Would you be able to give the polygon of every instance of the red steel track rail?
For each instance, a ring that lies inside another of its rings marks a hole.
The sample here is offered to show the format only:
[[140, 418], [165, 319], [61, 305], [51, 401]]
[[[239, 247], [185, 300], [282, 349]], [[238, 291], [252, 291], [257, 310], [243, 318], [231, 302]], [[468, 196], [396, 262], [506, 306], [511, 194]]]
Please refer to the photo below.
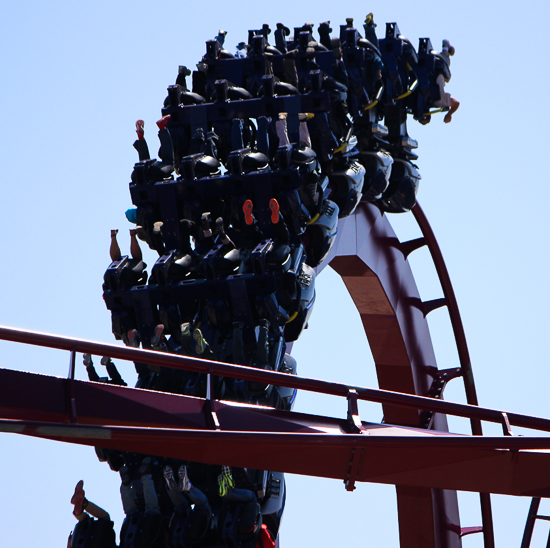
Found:
[[[337, 419], [248, 405], [36, 374], [0, 369], [0, 432], [9, 432], [65, 442], [129, 451], [144, 451], [151, 454], [214, 464], [225, 464], [342, 479], [351, 490], [357, 480], [398, 485], [411, 489], [476, 490], [522, 496], [550, 496], [550, 483], [546, 471], [550, 465], [550, 439], [546, 437], [503, 437], [464, 436], [424, 429], [374, 424], [360, 421], [353, 398], [359, 393], [350, 386], [281, 374], [272, 376], [272, 381], [337, 395], [348, 394], [348, 419]], [[49, 335], [2, 328], [0, 338], [71, 350], [71, 377], [74, 352], [102, 352], [115, 357], [126, 358], [130, 355], [167, 367], [174, 367], [174, 356], [157, 352], [138, 350]], [[394, 394], [372, 389], [359, 390], [366, 399], [389, 399], [393, 405], [432, 406], [437, 411], [451, 403], [417, 396], [395, 399]], [[177, 357], [181, 367], [221, 372], [227, 364]], [[461, 415], [469, 417], [482, 411], [487, 418], [497, 421], [503, 412], [461, 404], [452, 404]], [[226, 371], [232, 376], [263, 378], [263, 371], [231, 365]], [[446, 525], [456, 536], [476, 532], [475, 528], [454, 530], [451, 522]], [[550, 428], [550, 421], [526, 417], [527, 422]]]
[[[221, 362], [203, 360], [196, 358], [149, 350], [145, 350], [32, 331], [0, 326], [0, 340], [15, 342], [55, 349], [106, 356], [122, 360], [135, 361], [166, 367], [264, 383], [348, 398], [350, 393], [355, 391], [359, 400], [396, 405], [406, 408], [428, 410], [444, 414], [500, 424], [504, 426], [507, 418], [509, 425], [550, 432], [550, 419], [525, 415], [512, 412], [446, 401], [427, 397], [327, 381]], [[74, 377], [70, 370], [69, 377]]]
[[[464, 329], [457, 301], [447, 268], [441, 251], [431, 227], [423, 211], [418, 203], [417, 203], [412, 212], [419, 226], [431, 255], [439, 278], [444, 295], [445, 303], [448, 309], [456, 344], [463, 376], [467, 401], [470, 405], [478, 405], [478, 401], [473, 376], [472, 366]], [[483, 435], [480, 423], [474, 419], [472, 423], [472, 433], [475, 435]]]
[[[440, 281], [449, 315], [457, 347], [467, 401], [471, 405], [478, 405], [478, 401], [474, 381], [471, 361], [464, 329], [457, 301], [447, 268], [441, 251], [431, 227], [420, 205], [417, 203], [412, 212], [420, 228], [430, 253]], [[483, 526], [484, 544], [485, 548], [494, 548], [495, 544], [490, 494], [486, 493], [480, 493], [481, 514]], [[483, 435], [482, 426], [479, 418], [470, 418], [472, 433], [476, 435]]]
[[[550, 465], [550, 437], [498, 437], [464, 436], [423, 429], [360, 422], [353, 400], [359, 393], [349, 386], [277, 373], [271, 380], [280, 384], [317, 388], [323, 393], [348, 396], [348, 419], [337, 419], [241, 404], [36, 374], [0, 369], [0, 432], [9, 432], [67, 442], [130, 451], [137, 451], [213, 464], [225, 464], [342, 479], [350, 490], [356, 481], [398, 484], [411, 489], [426, 488], [476, 491], [482, 486], [489, 492], [525, 496], [550, 496], [550, 483], [546, 471]], [[71, 350], [71, 361], [75, 351], [106, 351], [107, 355], [125, 358], [130, 354], [166, 367], [175, 367], [172, 355], [2, 328], [1, 338]], [[393, 405], [433, 406], [437, 411], [451, 403], [417, 396], [395, 399], [394, 394], [372, 389], [359, 389], [363, 397], [379, 400], [389, 398]], [[177, 357], [184, 368], [220, 372], [227, 364]], [[452, 404], [461, 415], [469, 417], [482, 411], [487, 418], [497, 421], [502, 412], [461, 404]], [[231, 365], [226, 371], [232, 376], [264, 379], [263, 371]], [[533, 418], [536, 425], [545, 420]]]

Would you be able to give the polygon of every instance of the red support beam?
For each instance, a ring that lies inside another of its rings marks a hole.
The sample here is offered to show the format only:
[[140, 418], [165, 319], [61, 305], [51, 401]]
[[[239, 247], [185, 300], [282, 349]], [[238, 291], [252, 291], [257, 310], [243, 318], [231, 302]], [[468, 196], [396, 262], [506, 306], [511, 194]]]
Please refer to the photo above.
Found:
[[[412, 212], [421, 230], [425, 242], [431, 255], [440, 281], [454, 334], [461, 367], [467, 402], [472, 405], [478, 405], [478, 402], [470, 356], [465, 333], [457, 301], [448, 271], [440, 248], [430, 224], [418, 202]], [[486, 493], [480, 493], [480, 498], [485, 548], [495, 548], [490, 494]], [[483, 435], [482, 425], [479, 418], [470, 418], [472, 433], [476, 435]]]
[[[432, 381], [426, 366], [437, 367], [422, 301], [404, 251], [386, 216], [373, 204], [361, 201], [354, 215], [341, 220], [339, 226], [339, 239], [332, 253], [334, 257], [329, 265], [341, 276], [357, 307], [373, 354], [380, 388], [410, 394], [427, 395]], [[450, 491], [428, 493], [425, 489], [418, 489], [415, 495], [411, 489], [404, 490], [397, 486], [401, 548], [415, 548], [421, 545], [427, 548], [457, 548], [461, 547], [460, 536], [446, 528], [447, 522], [460, 529], [457, 495]], [[419, 410], [384, 403], [384, 419], [390, 423], [411, 426], [420, 426]], [[431, 422], [433, 429], [448, 431], [446, 416], [436, 413]]]
[[[221, 376], [248, 380], [347, 398], [351, 390], [357, 393], [357, 399], [367, 401], [420, 410], [429, 410], [442, 414], [471, 418], [501, 424], [505, 412], [510, 425], [550, 432], [550, 419], [526, 415], [507, 411], [445, 401], [428, 397], [326, 381], [231, 364], [204, 360], [154, 351], [129, 348], [108, 344], [0, 326], [0, 340], [5, 340], [65, 350], [70, 350], [74, 347], [77, 352], [94, 354], [185, 370], [203, 372]], [[32, 389], [33, 377], [18, 381], [14, 371], [0, 368], [0, 394], [11, 401], [19, 402], [18, 408], [22, 410], [26, 408], [22, 403], [24, 394]], [[18, 398], [13, 398], [12, 383], [20, 383], [22, 387], [18, 388]], [[34, 399], [26, 398], [28, 409], [32, 408]], [[42, 396], [36, 393], [37, 399]]]
[[[144, 427], [102, 426], [0, 420], [0, 431], [9, 432], [67, 442], [135, 452], [220, 465], [262, 469], [336, 479], [391, 484], [413, 489], [432, 488], [447, 490], [480, 491], [509, 495], [550, 497], [550, 476], [546, 473], [550, 466], [550, 437], [481, 437], [442, 435], [420, 430], [395, 429], [393, 435], [386, 435], [391, 429], [365, 423], [366, 434], [257, 432], [167, 429]], [[350, 478], [350, 465], [354, 454], [361, 453], [359, 466], [352, 467], [355, 478]]]

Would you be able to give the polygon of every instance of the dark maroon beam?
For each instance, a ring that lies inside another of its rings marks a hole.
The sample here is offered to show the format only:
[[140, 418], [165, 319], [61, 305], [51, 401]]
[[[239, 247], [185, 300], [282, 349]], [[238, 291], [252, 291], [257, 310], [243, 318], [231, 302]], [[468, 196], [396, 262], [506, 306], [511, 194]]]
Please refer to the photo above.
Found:
[[[425, 366], [437, 367], [426, 318], [414, 278], [399, 241], [384, 214], [373, 204], [361, 202], [354, 215], [342, 220], [339, 225], [339, 238], [330, 265], [341, 276], [357, 307], [373, 354], [380, 389], [427, 396], [432, 380]], [[457, 493], [417, 488], [396, 484], [401, 548], [460, 548], [461, 542], [456, 530], [460, 529]], [[420, 426], [419, 411], [384, 403], [384, 419], [389, 423], [410, 426]], [[446, 416], [437, 413], [432, 419], [432, 429], [448, 431]], [[425, 454], [426, 463], [431, 461], [431, 455]], [[450, 522], [453, 526], [453, 532], [447, 527]]]
[[[43, 422], [70, 423], [74, 418], [78, 425], [107, 426], [105, 425], [174, 428], [180, 430], [213, 428], [209, 414], [213, 411], [217, 414], [220, 430], [251, 432], [266, 431], [294, 433], [309, 433], [318, 432], [336, 434], [356, 432], [356, 425], [350, 420], [279, 410], [267, 407], [224, 401], [210, 400], [194, 397], [93, 382], [66, 379], [24, 372], [0, 369], [0, 418], [5, 419]], [[371, 433], [390, 429], [396, 435], [450, 435], [444, 432], [362, 422], [363, 426], [367, 425]], [[69, 387], [74, 405], [69, 409], [67, 402]], [[342, 415], [346, 415], [343, 401]]]
[[[463, 404], [386, 390], [369, 388], [326, 381], [229, 364], [146, 350], [141, 350], [103, 343], [0, 326], [0, 339], [78, 352], [109, 356], [115, 358], [138, 361], [156, 365], [243, 379], [337, 396], [346, 397], [352, 389], [356, 391], [358, 399], [417, 410], [421, 409], [435, 411], [439, 413], [477, 419], [501, 424], [505, 412], [511, 425], [550, 432], [550, 419], [525, 415], [506, 411]], [[14, 402], [14, 409], [24, 410], [31, 409], [43, 397], [54, 391], [60, 397], [64, 398], [69, 382], [78, 383], [79, 381], [0, 369], [0, 394], [5, 402]], [[101, 383], [98, 386], [115, 393], [120, 387]], [[28, 394], [33, 394], [32, 398], [24, 396]], [[25, 378], [19, 375], [32, 375]]]
[[[428, 326], [414, 278], [399, 241], [385, 216], [373, 204], [361, 203], [354, 216], [342, 220], [339, 229], [339, 239], [330, 266], [340, 274], [358, 308], [371, 348], [377, 371], [380, 389], [426, 396], [433, 380], [425, 366], [437, 366]], [[418, 411], [384, 404], [384, 415], [388, 422], [418, 427]], [[433, 429], [447, 430], [446, 421], [442, 418], [442, 422]]]
[[[465, 390], [467, 402], [472, 405], [478, 405], [478, 401], [469, 351], [465, 333], [457, 301], [448, 271], [439, 245], [430, 224], [419, 203], [417, 203], [412, 212], [420, 228], [434, 263], [443, 292], [456, 342]], [[492, 519], [491, 501], [489, 494], [480, 493], [480, 498], [485, 548], [494, 548], [494, 533]], [[472, 433], [476, 435], [483, 435], [482, 425], [479, 418], [470, 418]]]
[[[0, 431], [9, 432], [67, 442], [151, 454], [212, 464], [265, 469], [283, 472], [347, 480], [350, 472], [350, 461], [354, 451], [360, 455], [356, 481], [403, 485], [407, 488], [435, 488], [449, 490], [480, 491], [511, 495], [550, 497], [550, 452], [550, 437], [480, 437], [440, 435], [420, 430], [409, 431], [407, 435], [379, 435], [378, 431], [385, 433], [393, 429], [365, 424], [365, 434], [318, 434], [215, 431], [81, 425], [0, 420]], [[428, 452], [431, 459], [424, 458]]]
[[[433, 260], [441, 285], [451, 322], [456, 341], [460, 364], [463, 371], [463, 379], [468, 403], [474, 405], [478, 405], [478, 400], [474, 382], [470, 356], [464, 329], [457, 301], [447, 268], [442, 253], [430, 224], [419, 203], [417, 203], [412, 212], [421, 230]], [[475, 435], [482, 435], [481, 424], [474, 419], [472, 423], [472, 430]]]
[[[5, 369], [0, 369], [0, 418], [37, 421], [70, 422], [74, 418], [78, 424], [143, 426], [156, 426], [193, 429], [208, 428], [212, 426], [205, 410], [207, 402], [219, 416], [221, 427], [230, 430], [306, 432], [308, 428], [352, 432], [354, 427], [345, 419], [335, 419], [314, 415], [278, 410], [272, 408], [226, 401], [208, 400], [200, 398], [93, 382], [68, 379]], [[413, 396], [406, 396], [419, 404], [430, 403], [437, 410], [443, 405], [458, 406], [461, 415], [467, 417], [483, 411], [497, 422], [496, 416], [501, 418], [504, 412]], [[527, 421], [544, 422], [545, 430], [549, 430], [549, 420], [535, 417], [521, 416]], [[70, 391], [75, 407], [69, 408], [66, 397]], [[346, 415], [346, 402], [342, 401], [342, 416]], [[444, 432], [429, 430], [430, 434], [448, 434]], [[424, 429], [404, 429], [424, 432]], [[244, 419], [246, 414], [255, 419]], [[364, 389], [377, 393], [375, 389]], [[279, 423], [287, 426], [274, 426]], [[75, 416], [71, 416], [74, 408]]]
[[[210, 401], [200, 398], [84, 381], [79, 381], [15, 371], [0, 369], [0, 418], [44, 422], [72, 422], [71, 411], [68, 407], [66, 396], [70, 386], [73, 398], [76, 422], [80, 425], [97, 425], [140, 426], [185, 429], [203, 429], [212, 428], [210, 414], [212, 410], [216, 413], [221, 429], [247, 431], [308, 432], [346, 432], [350, 428], [346, 420], [277, 410], [267, 407], [241, 404], [232, 402]], [[345, 415], [344, 401], [341, 414]]]

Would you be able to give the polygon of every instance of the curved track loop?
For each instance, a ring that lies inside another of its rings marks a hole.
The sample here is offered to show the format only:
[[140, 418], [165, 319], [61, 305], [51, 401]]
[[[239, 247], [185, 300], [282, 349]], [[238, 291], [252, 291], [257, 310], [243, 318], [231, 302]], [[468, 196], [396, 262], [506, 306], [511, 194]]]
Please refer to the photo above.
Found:
[[[448, 309], [451, 323], [456, 342], [465, 390], [467, 403], [478, 406], [478, 402], [469, 352], [463, 325], [458, 306], [447, 268], [437, 241], [428, 220], [418, 202], [412, 212], [420, 228], [433, 260], [442, 288], [446, 305]], [[492, 515], [490, 493], [480, 493], [481, 512], [483, 525], [484, 543], [485, 548], [494, 548], [494, 533]], [[474, 435], [483, 435], [481, 420], [471, 418], [471, 430]]]
[[[355, 215], [340, 221], [338, 240], [332, 251], [330, 265], [342, 278], [358, 309], [375, 361], [380, 388], [420, 395], [428, 395], [436, 362], [426, 319], [427, 308], [420, 298], [411, 269], [406, 259], [408, 252], [407, 246], [400, 243], [387, 219], [375, 205], [363, 201], [357, 209]], [[457, 494], [451, 491], [407, 488], [396, 485], [397, 494], [401, 547], [461, 547]], [[440, 251], [430, 226], [419, 205], [413, 211], [424, 236], [419, 245], [427, 244], [432, 255], [443, 289], [457, 343], [468, 403], [478, 405], [467, 345], [453, 289]], [[383, 404], [385, 422], [415, 427], [427, 421], [414, 410]], [[494, 544], [489, 494], [481, 494], [485, 547], [492, 548]], [[436, 414], [424, 425], [436, 430], [448, 431], [446, 416]], [[472, 420], [473, 434], [482, 434], [480, 421]]]

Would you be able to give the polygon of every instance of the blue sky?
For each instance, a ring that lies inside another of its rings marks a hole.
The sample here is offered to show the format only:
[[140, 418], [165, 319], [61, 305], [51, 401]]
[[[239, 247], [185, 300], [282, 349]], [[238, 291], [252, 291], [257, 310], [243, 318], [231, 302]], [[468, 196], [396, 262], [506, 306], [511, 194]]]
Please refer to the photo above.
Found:
[[[109, 263], [109, 230], [119, 227], [122, 250], [130, 245], [124, 212], [131, 204], [127, 184], [136, 155], [133, 147], [135, 119], [144, 118], [151, 145], [167, 86], [173, 84], [180, 64], [193, 67], [204, 51], [204, 42], [225, 28], [229, 49], [246, 38], [248, 29], [281, 22], [291, 27], [330, 19], [334, 29], [353, 16], [359, 26], [372, 10], [381, 36], [385, 22], [397, 21], [402, 32], [416, 45], [419, 37], [429, 36], [437, 49], [445, 37], [456, 47], [449, 90], [462, 104], [449, 126], [436, 116], [427, 127], [411, 122], [408, 132], [420, 142], [418, 164], [422, 177], [418, 198], [436, 233], [453, 281], [468, 338], [480, 405], [549, 417], [547, 390], [550, 378], [548, 367], [548, 208], [550, 189], [547, 180], [549, 110], [546, 104], [549, 4], [530, 0], [517, 3], [463, 1], [459, 4], [422, 1], [360, 5], [355, 2], [293, 2], [283, 0], [266, 5], [246, 0], [237, 3], [131, 2], [5, 2], [0, 8], [0, 72], [1, 76], [0, 133], [3, 197], [0, 208], [5, 234], [0, 244], [1, 324], [112, 343], [110, 317], [101, 298], [102, 275]], [[4, 495], [0, 501], [0, 544], [8, 546], [62, 547], [75, 523], [69, 502], [76, 481], [83, 479], [90, 499], [107, 508], [119, 529], [122, 519], [117, 476], [97, 460], [91, 449], [3, 434], [0, 473]], [[288, 479], [288, 501], [281, 533], [281, 546], [365, 544], [376, 547], [398, 546], [394, 488], [361, 483], [351, 495], [336, 481], [292, 477]], [[309, 328], [294, 348], [300, 374], [368, 386], [377, 386], [372, 360], [358, 316], [336, 275], [326, 270], [317, 281], [317, 300]], [[3, 367], [65, 376], [70, 358], [64, 353], [0, 343]], [[494, 497], [497, 546], [519, 547], [529, 503], [527, 498]], [[453, 367], [458, 363], [445, 308], [430, 314], [429, 320], [439, 368]], [[419, 250], [409, 259], [423, 300], [442, 296], [425, 250]], [[345, 402], [299, 394], [297, 410], [344, 417]], [[480, 525], [477, 496], [460, 495], [463, 526]], [[409, 214], [389, 219], [401, 240], [419, 236]], [[363, 420], [380, 421], [382, 412], [376, 404], [361, 407]], [[459, 380], [448, 386], [446, 399], [465, 401]], [[543, 546], [549, 525], [540, 524], [532, 546]], [[480, 535], [464, 538], [465, 548], [482, 546]], [[465, 421], [451, 421], [453, 431], [467, 432]], [[130, 364], [120, 370], [131, 381]], [[155, 259], [152, 252], [144, 258], [151, 266]], [[79, 359], [79, 377], [86, 378]]]

